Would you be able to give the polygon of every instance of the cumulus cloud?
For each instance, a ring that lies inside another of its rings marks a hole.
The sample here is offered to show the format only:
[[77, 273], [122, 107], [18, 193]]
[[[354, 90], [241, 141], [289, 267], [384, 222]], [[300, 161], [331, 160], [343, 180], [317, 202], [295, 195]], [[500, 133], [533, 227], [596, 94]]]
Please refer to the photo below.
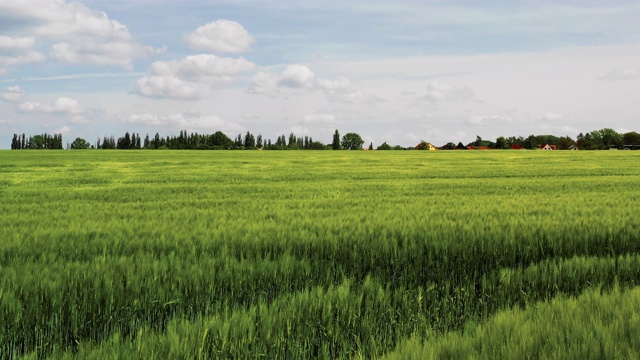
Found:
[[205, 97], [208, 91], [212, 86], [233, 81], [238, 73], [250, 71], [256, 68], [254, 64], [242, 58], [235, 59], [221, 57], [211, 54], [201, 54], [186, 57], [178, 61], [154, 62], [148, 75], [138, 80], [138, 89], [141, 94], [149, 97], [168, 98], [188, 100], [193, 100]]
[[300, 88], [311, 88], [315, 86], [316, 82], [315, 74], [307, 67], [303, 65], [296, 64], [287, 66], [280, 76], [278, 81], [278, 85], [280, 86], [297, 89]]
[[221, 19], [199, 27], [193, 32], [187, 36], [186, 41], [188, 45], [195, 49], [200, 50], [224, 53], [240, 53], [245, 51], [253, 44], [254, 40], [245, 28], [240, 24], [234, 21]]
[[117, 66], [130, 71], [133, 67], [133, 59], [164, 51], [136, 43], [127, 27], [115, 20], [110, 19], [106, 13], [91, 9], [79, 3], [68, 3], [64, 0], [22, 0], [0, 2], [0, 22], [4, 17], [17, 24], [15, 32], [20, 33], [18, 37], [3, 36], [0, 40], [0, 50], [12, 49], [13, 53], [9, 56], [0, 57], [0, 67], [45, 60], [44, 55], [34, 50], [35, 43], [40, 42], [51, 46], [50, 55], [55, 60], [66, 63]]
[[0, 100], [3, 101], [7, 102], [16, 103], [22, 101], [24, 97], [24, 93], [20, 87], [20, 86], [16, 85], [16, 86], [9, 87], [4, 90], [4, 91], [0, 93]]
[[281, 73], [265, 72], [259, 72], [252, 78], [252, 85], [248, 90], [249, 93], [258, 94], [265, 94], [275, 97], [281, 94], [293, 94], [320, 91], [324, 93], [329, 100], [352, 103], [361, 102], [369, 102], [382, 100], [378, 97], [371, 94], [365, 94], [353, 86], [348, 78], [344, 77], [340, 77], [334, 80], [318, 78], [314, 72], [305, 65], [295, 64], [287, 66]]
[[31, 113], [63, 114], [80, 114], [84, 111], [80, 106], [77, 100], [66, 97], [60, 97], [52, 103], [44, 103], [29, 101], [23, 103], [19, 105], [18, 109], [20, 112]]
[[160, 126], [170, 129], [176, 130], [199, 131], [212, 131], [235, 132], [240, 132], [245, 131], [243, 127], [236, 123], [224, 121], [217, 116], [211, 116], [203, 115], [197, 112], [188, 112], [166, 115], [159, 115], [147, 113], [137, 114], [131, 114], [122, 121], [129, 124]]
[[250, 93], [273, 93], [285, 91], [290, 92], [297, 92], [303, 90], [313, 90], [317, 87], [316, 75], [307, 66], [298, 64], [289, 65], [279, 74], [268, 72], [259, 72], [252, 78], [252, 86], [249, 90]]

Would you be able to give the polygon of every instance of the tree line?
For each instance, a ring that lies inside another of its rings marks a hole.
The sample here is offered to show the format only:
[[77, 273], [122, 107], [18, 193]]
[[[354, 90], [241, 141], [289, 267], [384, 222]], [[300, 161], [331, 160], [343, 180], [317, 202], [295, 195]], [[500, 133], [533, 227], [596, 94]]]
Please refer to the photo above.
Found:
[[[363, 148], [364, 141], [358, 133], [350, 132], [341, 136], [337, 128], [329, 145], [315, 140], [309, 136], [296, 136], [293, 132], [289, 136], [281, 135], [274, 141], [264, 138], [261, 134], [255, 135], [248, 131], [232, 139], [220, 131], [210, 134], [189, 133], [183, 129], [178, 135], [160, 136], [158, 132], [151, 138], [148, 133], [143, 139], [137, 132], [128, 132], [116, 139], [113, 135], [100, 138], [93, 144], [82, 138], [76, 138], [71, 143], [67, 142], [66, 149], [119, 149], [123, 150], [136, 149], [238, 150], [249, 149], [278, 150], [358, 150]], [[640, 146], [640, 134], [634, 131], [621, 134], [609, 128], [579, 134], [575, 140], [568, 136], [542, 135], [499, 137], [494, 141], [482, 139], [479, 135], [475, 141], [466, 144], [449, 142], [439, 149], [461, 149], [470, 146], [494, 149], [508, 149], [513, 148], [534, 149], [547, 144], [556, 146], [560, 150], [574, 149], [589, 150], [598, 150], [614, 148], [622, 149], [627, 145]], [[62, 134], [29, 136], [14, 134], [10, 149], [63, 149]], [[394, 146], [384, 143], [374, 149], [382, 150], [429, 149], [429, 143], [423, 141], [415, 147], [406, 148], [399, 145]], [[373, 151], [374, 147], [370, 142], [368, 149]]]
[[14, 133], [11, 144], [11, 149], [15, 150], [28, 149], [63, 149], [63, 145], [62, 134], [55, 134], [51, 135], [46, 133], [39, 135], [29, 136], [28, 139], [24, 133], [20, 135]]

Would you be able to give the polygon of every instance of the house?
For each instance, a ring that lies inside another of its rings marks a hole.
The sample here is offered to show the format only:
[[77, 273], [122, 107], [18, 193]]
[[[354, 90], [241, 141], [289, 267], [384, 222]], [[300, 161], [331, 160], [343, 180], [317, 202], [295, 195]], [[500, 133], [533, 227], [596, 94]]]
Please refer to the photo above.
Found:
[[469, 150], [490, 150], [490, 148], [486, 146], [467, 146], [466, 148]]
[[422, 142], [416, 146], [415, 149], [418, 150], [437, 150], [437, 148], [430, 143], [424, 142]]
[[525, 148], [521, 145], [517, 144], [514, 144], [509, 147], [513, 150], [522, 150]]
[[540, 145], [540, 149], [543, 150], [557, 150], [557, 145], [545, 144], [544, 145]]

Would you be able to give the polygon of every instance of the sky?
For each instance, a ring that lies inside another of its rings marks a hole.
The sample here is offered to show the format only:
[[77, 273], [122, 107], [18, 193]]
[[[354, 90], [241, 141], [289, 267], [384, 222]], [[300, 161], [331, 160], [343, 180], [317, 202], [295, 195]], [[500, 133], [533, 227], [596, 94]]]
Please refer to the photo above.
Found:
[[79, 136], [92, 143], [106, 135], [122, 136], [126, 131], [144, 134], [177, 135], [180, 130], [202, 133], [225, 132], [231, 139], [248, 131], [274, 141], [280, 134], [310, 137], [330, 144], [334, 131], [359, 133], [366, 143], [414, 146], [422, 140], [438, 145], [509, 136], [543, 135], [572, 136], [607, 127], [619, 132], [640, 131], [640, 2], [635, 0], [422, 0], [379, 1], [289, 0], [0, 0], [0, 149], [9, 149], [13, 134], [61, 133], [66, 144]]

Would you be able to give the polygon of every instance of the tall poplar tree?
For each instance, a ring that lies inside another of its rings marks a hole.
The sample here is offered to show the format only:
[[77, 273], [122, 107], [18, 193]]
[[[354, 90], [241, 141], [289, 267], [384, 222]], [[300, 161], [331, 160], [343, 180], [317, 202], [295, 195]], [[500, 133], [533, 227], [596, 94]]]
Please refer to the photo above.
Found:
[[334, 150], [338, 150], [341, 148], [340, 137], [339, 131], [336, 128], [334, 135], [333, 134], [332, 149]]

